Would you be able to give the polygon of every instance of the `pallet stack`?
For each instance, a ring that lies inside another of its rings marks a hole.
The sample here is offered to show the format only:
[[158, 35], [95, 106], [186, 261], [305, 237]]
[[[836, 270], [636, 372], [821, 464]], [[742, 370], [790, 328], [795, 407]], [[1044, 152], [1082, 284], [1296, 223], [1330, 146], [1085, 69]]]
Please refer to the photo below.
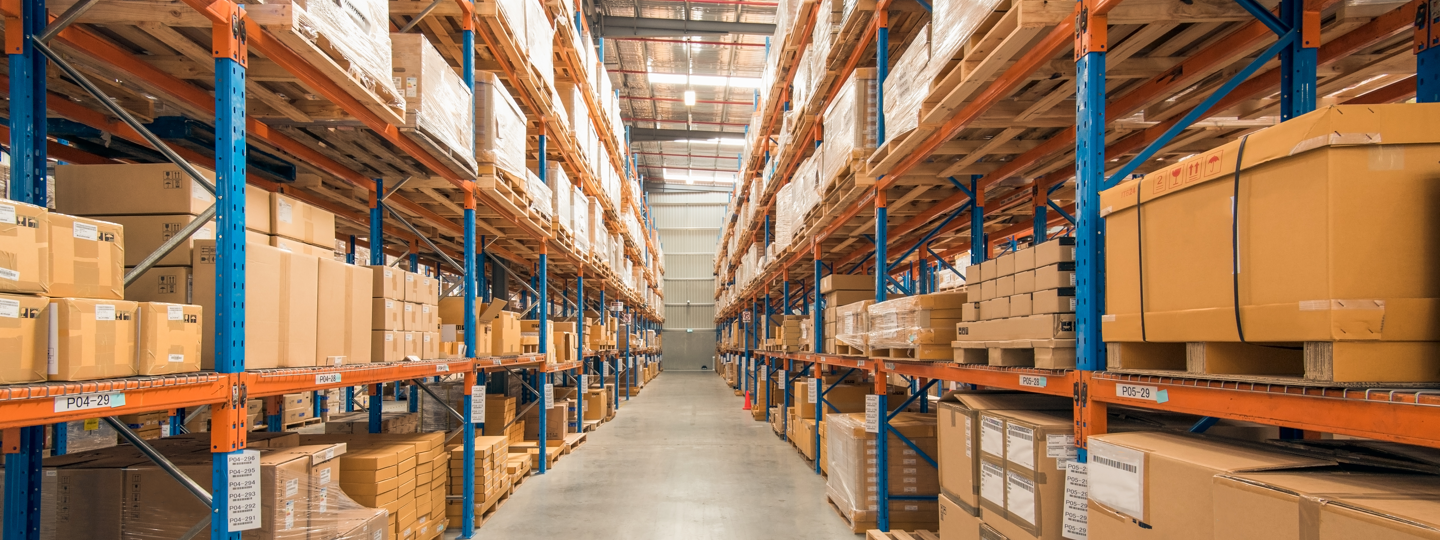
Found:
[[954, 360], [959, 363], [1014, 367], [1033, 367], [1049, 369], [1069, 369], [1075, 366], [1075, 346], [1074, 299], [1075, 283], [1073, 238], [1059, 238], [968, 267], [966, 271], [979, 286], [971, 285], [966, 290], [979, 292], [979, 297], [964, 306], [964, 321], [956, 324], [956, 338], [952, 343]]
[[[513, 475], [508, 471], [509, 443], [507, 437], [489, 436], [478, 436], [475, 440], [475, 497], [474, 502], [477, 525], [495, 508], [498, 502], [509, 497], [513, 485]], [[449, 495], [461, 497], [464, 493], [463, 481], [464, 451], [462, 446], [452, 445], [448, 453]], [[464, 506], [463, 501], [451, 500], [445, 503], [446, 518], [452, 523], [460, 523]]]
[[[866, 301], [873, 301], [875, 297], [875, 277], [870, 275], [832, 274], [821, 279], [820, 291], [824, 296], [825, 309], [823, 318], [825, 342], [823, 348], [811, 349], [829, 354], [836, 354], [837, 348], [835, 337], [839, 328], [840, 307]], [[814, 336], [807, 336], [812, 342]]]
[[874, 304], [867, 308], [870, 325], [868, 336], [869, 353], [872, 357], [896, 360], [926, 361], [949, 360], [953, 355], [950, 343], [954, 340], [956, 331], [955, 324], [962, 321], [962, 311], [967, 299], [967, 292], [956, 292], [952, 291], [905, 297]]

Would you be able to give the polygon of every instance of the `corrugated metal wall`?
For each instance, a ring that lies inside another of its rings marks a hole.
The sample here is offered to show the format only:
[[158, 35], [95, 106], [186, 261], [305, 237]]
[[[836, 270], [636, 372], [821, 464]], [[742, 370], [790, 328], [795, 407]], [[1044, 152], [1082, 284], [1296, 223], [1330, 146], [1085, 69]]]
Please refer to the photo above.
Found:
[[714, 328], [714, 260], [728, 193], [652, 193], [650, 198], [666, 260], [665, 290], [666, 320], [663, 333], [666, 370], [692, 370], [707, 369], [712, 365], [715, 347]]

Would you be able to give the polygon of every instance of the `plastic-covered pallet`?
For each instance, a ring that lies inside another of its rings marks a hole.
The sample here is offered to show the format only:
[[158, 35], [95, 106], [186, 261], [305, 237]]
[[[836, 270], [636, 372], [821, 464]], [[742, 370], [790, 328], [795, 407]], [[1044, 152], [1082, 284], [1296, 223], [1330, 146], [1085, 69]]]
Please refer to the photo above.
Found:
[[477, 160], [481, 163], [492, 164], [521, 179], [525, 173], [526, 138], [527, 122], [522, 111], [512, 98], [500, 79], [492, 72], [477, 71], [475, 83], [476, 122], [475, 147]]
[[822, 162], [820, 169], [820, 190], [827, 189], [853, 160], [867, 158], [877, 145], [876, 86], [875, 72], [872, 68], [855, 71], [840, 88], [834, 100], [825, 113], [823, 125], [824, 140], [821, 148]]

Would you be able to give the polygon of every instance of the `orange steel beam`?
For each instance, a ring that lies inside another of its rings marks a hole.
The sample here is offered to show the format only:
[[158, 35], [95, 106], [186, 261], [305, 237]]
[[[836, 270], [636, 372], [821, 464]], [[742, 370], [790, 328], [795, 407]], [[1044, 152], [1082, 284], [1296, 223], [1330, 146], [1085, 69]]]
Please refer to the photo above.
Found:
[[1380, 104], [1400, 102], [1414, 97], [1417, 92], [1417, 81], [1415, 76], [1411, 76], [1386, 86], [1348, 100], [1343, 104]]
[[192, 373], [144, 379], [128, 378], [65, 383], [41, 383], [10, 385], [0, 389], [0, 429], [21, 427], [92, 418], [97, 415], [98, 409], [85, 409], [66, 412], [56, 412], [56, 400], [70, 396], [124, 393], [124, 406], [104, 409], [105, 414], [129, 414], [220, 403], [230, 398], [232, 375], [212, 373]]
[[[344, 387], [463, 373], [474, 370], [475, 363], [468, 359], [423, 362], [402, 362], [383, 364], [354, 364], [349, 366], [318, 368], [300, 368], [263, 370], [238, 374], [244, 382], [250, 397], [279, 396], [288, 393]], [[317, 376], [321, 374], [340, 374], [333, 383], [317, 384]]]

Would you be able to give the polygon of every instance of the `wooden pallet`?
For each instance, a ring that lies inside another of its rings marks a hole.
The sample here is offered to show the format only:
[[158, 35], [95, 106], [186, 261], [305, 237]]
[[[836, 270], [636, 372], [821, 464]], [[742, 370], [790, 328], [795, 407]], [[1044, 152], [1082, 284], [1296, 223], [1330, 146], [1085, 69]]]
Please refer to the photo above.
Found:
[[567, 454], [573, 451], [584, 444], [588, 440], [588, 436], [584, 433], [573, 433], [565, 436], [565, 446]]
[[284, 431], [288, 431], [314, 425], [322, 424], [323, 420], [319, 418], [309, 418], [296, 422], [283, 424], [282, 427]]
[[498, 511], [510, 498], [513, 493], [514, 487], [513, 482], [512, 485], [507, 487], [497, 496], [488, 500], [476, 514], [476, 528], [480, 527], [494, 517]]
[[[1427, 342], [1400, 342], [1360, 341], [1349, 342], [1258, 343], [1220, 342], [1164, 343], [1107, 343], [1107, 370], [1125, 373], [1158, 375], [1306, 386], [1346, 387], [1434, 387], [1440, 385], [1435, 376], [1440, 359], [1440, 344]], [[1395, 380], [1364, 380], [1354, 375], [1360, 370], [1369, 370], [1382, 363], [1387, 364], [1386, 373], [1392, 374]]]
[[1073, 338], [1072, 340], [1019, 340], [997, 341], [955, 341], [951, 343], [953, 350], [953, 361], [960, 364], [983, 365], [1002, 367], [1032, 367], [1042, 369], [1071, 369], [1075, 368], [1076, 354]]
[[948, 344], [919, 344], [913, 348], [870, 348], [870, 357], [896, 361], [951, 361], [954, 357], [954, 350], [952, 346]]
[[[399, 126], [398, 131], [423, 148], [432, 156], [436, 158], [452, 172], [465, 179], [474, 179], [477, 173], [477, 163], [473, 152], [465, 152], [440, 142], [439, 138], [432, 135], [428, 127], [412, 120], [408, 125], [415, 127]], [[414, 118], [414, 113], [407, 113], [406, 118]]]
[[841, 356], [867, 357], [871, 356], [869, 348], [856, 348], [837, 341], [835, 345], [835, 354]]
[[876, 529], [872, 529], [865, 532], [865, 540], [940, 540], [940, 536], [927, 530], [917, 530], [908, 532], [904, 531], [891, 531], [887, 532]]

